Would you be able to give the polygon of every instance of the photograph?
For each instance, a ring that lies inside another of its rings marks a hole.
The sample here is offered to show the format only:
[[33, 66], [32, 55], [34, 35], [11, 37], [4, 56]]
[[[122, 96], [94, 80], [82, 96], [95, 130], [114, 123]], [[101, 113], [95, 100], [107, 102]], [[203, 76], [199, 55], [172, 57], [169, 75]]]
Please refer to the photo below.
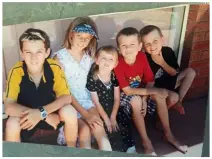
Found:
[[2, 103], [2, 143], [4, 157], [109, 157], [139, 157], [143, 156], [162, 157], [194, 157], [209, 156], [209, 70], [209, 45], [210, 6], [209, 2], [202, 3], [130, 2], [47, 2], [2, 2], [2, 9]]

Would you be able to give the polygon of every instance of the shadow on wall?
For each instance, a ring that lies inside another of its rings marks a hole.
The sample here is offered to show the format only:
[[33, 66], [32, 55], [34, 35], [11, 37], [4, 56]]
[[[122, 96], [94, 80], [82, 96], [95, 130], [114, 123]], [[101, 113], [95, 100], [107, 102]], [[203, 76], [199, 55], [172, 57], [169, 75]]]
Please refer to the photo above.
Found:
[[99, 17], [95, 20], [96, 26], [97, 24], [99, 38], [100, 40], [98, 44], [98, 47], [102, 47], [101, 46], [110, 44], [111, 45], [116, 46], [115, 36], [116, 36], [117, 31], [117, 27], [115, 21], [111, 18], [101, 16]]

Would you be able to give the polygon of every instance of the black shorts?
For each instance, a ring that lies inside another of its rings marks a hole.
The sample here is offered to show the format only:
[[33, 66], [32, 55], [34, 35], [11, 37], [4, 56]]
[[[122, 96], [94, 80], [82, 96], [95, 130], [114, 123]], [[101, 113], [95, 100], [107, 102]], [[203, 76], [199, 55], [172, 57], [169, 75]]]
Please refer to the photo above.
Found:
[[[30, 139], [38, 129], [49, 130], [54, 130], [54, 128], [45, 121], [43, 120], [42, 120], [31, 130], [25, 130], [27, 129], [23, 130], [22, 128], [21, 133], [21, 141], [24, 142], [28, 142]], [[57, 130], [64, 125], [64, 122], [60, 122], [57, 127]]]

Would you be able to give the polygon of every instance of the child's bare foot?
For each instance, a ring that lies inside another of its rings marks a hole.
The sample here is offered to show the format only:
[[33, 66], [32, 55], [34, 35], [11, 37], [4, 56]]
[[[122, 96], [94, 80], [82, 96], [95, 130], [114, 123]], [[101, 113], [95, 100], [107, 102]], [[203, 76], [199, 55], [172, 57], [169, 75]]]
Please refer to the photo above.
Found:
[[49, 114], [47, 118], [46, 117], [46, 122], [50, 125], [56, 130], [59, 123], [60, 123], [60, 119], [58, 115], [56, 114]]
[[184, 106], [183, 108], [182, 102], [178, 101], [180, 102], [178, 102], [173, 106], [171, 107], [173, 108], [182, 115], [186, 114], [185, 113]]
[[186, 154], [188, 150], [188, 146], [186, 145], [182, 145], [178, 142], [180, 141], [177, 141], [173, 135], [166, 135], [168, 136], [164, 136], [164, 139], [173, 146], [181, 152], [185, 154], [185, 152]]
[[152, 145], [151, 141], [145, 141], [143, 142], [144, 152], [145, 154], [150, 155], [157, 156]]

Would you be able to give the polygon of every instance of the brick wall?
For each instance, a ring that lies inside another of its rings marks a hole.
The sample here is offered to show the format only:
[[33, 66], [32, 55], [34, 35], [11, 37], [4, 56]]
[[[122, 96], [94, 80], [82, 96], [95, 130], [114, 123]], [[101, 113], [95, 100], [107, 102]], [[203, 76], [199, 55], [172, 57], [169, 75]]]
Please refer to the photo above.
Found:
[[190, 7], [187, 26], [182, 56], [181, 67], [182, 69], [188, 67], [194, 68], [197, 74], [197, 75], [186, 97], [186, 99], [197, 98], [207, 95], [209, 91], [209, 5], [191, 5]]

